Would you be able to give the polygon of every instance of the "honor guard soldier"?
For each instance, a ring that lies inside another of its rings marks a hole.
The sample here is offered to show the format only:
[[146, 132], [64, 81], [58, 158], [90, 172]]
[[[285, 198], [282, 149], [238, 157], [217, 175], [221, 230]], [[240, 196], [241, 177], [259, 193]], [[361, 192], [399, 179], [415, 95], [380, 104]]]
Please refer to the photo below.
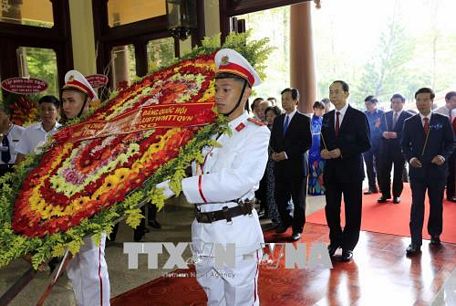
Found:
[[[107, 265], [105, 259], [105, 247], [106, 235], [102, 235], [99, 246], [89, 237], [84, 238], [84, 243], [81, 247], [80, 251], [72, 258], [67, 267], [67, 274], [72, 284], [78, 306], [99, 305], [103, 306], [110, 305], [110, 285]], [[61, 97], [62, 107], [62, 117], [67, 120], [80, 117], [88, 111], [90, 102], [98, 98], [96, 93], [90, 84], [82, 74], [74, 69], [65, 74], [65, 84], [62, 89]]]
[[[254, 193], [264, 173], [268, 157], [269, 129], [261, 122], [250, 118], [244, 108], [251, 93], [251, 88], [259, 84], [260, 79], [255, 70], [242, 55], [231, 49], [221, 49], [214, 55], [217, 69], [215, 77], [215, 95], [217, 111], [228, 118], [231, 132], [213, 136], [222, 146], [203, 148], [204, 164], [193, 166], [193, 176], [182, 179], [182, 190], [188, 202], [195, 204], [196, 217], [192, 225], [192, 240], [193, 252], [197, 259], [195, 263], [198, 281], [208, 296], [208, 305], [259, 305], [257, 284], [258, 276], [258, 264], [262, 254], [261, 248], [264, 240], [257, 212], [253, 206]], [[213, 251], [218, 245], [228, 249], [229, 245], [235, 245], [235, 264], [218, 266]], [[174, 195], [167, 181], [156, 186], [163, 189], [167, 198]]]

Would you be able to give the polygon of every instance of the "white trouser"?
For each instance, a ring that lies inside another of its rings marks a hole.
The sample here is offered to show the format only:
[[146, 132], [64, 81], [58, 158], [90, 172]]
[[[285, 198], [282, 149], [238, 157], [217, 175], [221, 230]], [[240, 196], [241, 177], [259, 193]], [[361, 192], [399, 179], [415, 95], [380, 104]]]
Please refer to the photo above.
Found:
[[103, 234], [99, 245], [92, 241], [92, 237], [88, 237], [84, 238], [84, 244], [82, 245], [80, 250], [69, 263], [67, 269], [67, 274], [72, 284], [78, 306], [96, 306], [94, 305], [106, 306], [110, 306], [110, 285], [107, 265], [105, 259], [105, 245], [106, 235]]
[[195, 264], [198, 282], [203, 288], [208, 298], [208, 306], [221, 305], [227, 305], [232, 306], [239, 305], [243, 306], [252, 305], [259, 306], [258, 289], [258, 277], [259, 269], [258, 262], [262, 255], [261, 250], [259, 250], [244, 256], [237, 256], [235, 260], [235, 267], [226, 266], [220, 267], [215, 266], [215, 259], [212, 257], [201, 257]]

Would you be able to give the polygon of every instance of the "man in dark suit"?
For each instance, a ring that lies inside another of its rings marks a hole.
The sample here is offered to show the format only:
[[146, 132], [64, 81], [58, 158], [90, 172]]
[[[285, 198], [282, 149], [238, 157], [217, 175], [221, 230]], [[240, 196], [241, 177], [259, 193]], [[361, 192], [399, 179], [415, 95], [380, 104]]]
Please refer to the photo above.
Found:
[[427, 189], [430, 201], [430, 213], [428, 223], [428, 231], [431, 236], [431, 246], [440, 246], [440, 235], [442, 231], [442, 214], [443, 208], [442, 204], [446, 179], [448, 175], [448, 165], [447, 161], [454, 149], [454, 135], [447, 116], [431, 112], [435, 94], [431, 88], [421, 88], [415, 93], [416, 105], [420, 113], [413, 116], [405, 121], [401, 145], [403, 153], [410, 166], [409, 174], [412, 193], [412, 201], [410, 221], [411, 242], [406, 251], [407, 256], [413, 256], [420, 252], [422, 241], [422, 230], [424, 215], [424, 205], [425, 195]]
[[380, 190], [382, 194], [380, 198], [376, 201], [379, 203], [386, 203], [391, 197], [391, 171], [394, 163], [394, 173], [392, 189], [393, 199], [393, 203], [398, 204], [400, 203], [400, 198], [403, 188], [402, 176], [405, 165], [405, 160], [400, 147], [400, 140], [401, 140], [404, 121], [413, 115], [408, 112], [403, 110], [405, 99], [401, 94], [394, 94], [391, 99], [390, 98], [392, 110], [385, 113], [382, 118], [380, 128], [382, 132], [382, 140], [378, 162], [378, 179]]
[[[282, 223], [276, 230], [277, 233], [284, 233], [291, 225], [293, 230], [292, 237], [293, 240], [299, 240], [305, 223], [306, 185], [306, 165], [304, 165], [304, 154], [310, 148], [312, 139], [310, 128], [310, 119], [306, 116], [298, 112], [296, 108], [299, 100], [299, 93], [297, 89], [287, 88], [281, 92], [282, 100], [282, 106], [286, 113], [279, 116], [275, 119], [271, 133], [270, 146], [273, 152], [271, 157], [275, 162], [274, 172], [275, 176], [275, 197]], [[294, 201], [294, 211], [292, 218], [287, 209], [290, 198]]]
[[369, 124], [370, 136], [371, 148], [367, 151], [363, 153], [363, 155], [366, 167], [366, 171], [368, 179], [368, 183], [369, 189], [363, 194], [370, 194], [378, 192], [377, 184], [378, 174], [378, 164], [381, 141], [381, 131], [380, 127], [381, 121], [383, 114], [382, 110], [377, 109], [377, 105], [378, 101], [374, 96], [370, 95], [365, 98], [366, 111], [364, 112], [367, 118]]
[[[326, 190], [326, 205], [325, 210], [327, 222], [330, 230], [329, 236], [330, 242], [328, 248], [329, 254], [332, 258], [338, 248], [342, 248], [342, 261], [350, 261], [353, 256], [353, 250], [358, 242], [361, 222], [362, 204], [362, 182], [364, 178], [364, 173], [362, 153], [370, 149], [369, 128], [367, 119], [364, 113], [349, 106], [347, 100], [349, 93], [349, 87], [346, 82], [339, 80], [333, 82], [329, 88], [331, 101], [336, 108], [323, 116], [321, 135], [321, 155], [326, 161], [324, 172], [324, 182]], [[346, 225], [343, 231], [340, 224], [340, 214], [342, 195], [344, 196]]]

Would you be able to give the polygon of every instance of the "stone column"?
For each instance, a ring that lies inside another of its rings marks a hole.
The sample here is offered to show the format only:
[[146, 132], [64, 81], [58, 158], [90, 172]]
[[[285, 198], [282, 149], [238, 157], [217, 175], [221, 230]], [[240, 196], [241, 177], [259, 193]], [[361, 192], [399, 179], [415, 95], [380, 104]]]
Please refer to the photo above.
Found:
[[124, 88], [130, 85], [129, 74], [128, 70], [129, 66], [128, 59], [129, 59], [128, 54], [129, 51], [127, 45], [123, 46], [117, 46], [112, 49], [111, 56], [113, 57], [112, 66], [112, 70], [113, 84], [114, 88], [119, 89]]
[[69, 0], [70, 17], [71, 25], [71, 32], [73, 52], [73, 56], [74, 68], [80, 71], [84, 75], [88, 75], [96, 73], [96, 56], [93, 20], [92, 5], [92, 0]]
[[302, 3], [290, 6], [290, 78], [291, 86], [296, 88], [300, 91], [301, 96], [298, 108], [303, 113], [312, 113], [312, 106], [316, 99], [315, 55], [314, 57], [312, 30], [311, 7], [313, 2], [307, 1]]

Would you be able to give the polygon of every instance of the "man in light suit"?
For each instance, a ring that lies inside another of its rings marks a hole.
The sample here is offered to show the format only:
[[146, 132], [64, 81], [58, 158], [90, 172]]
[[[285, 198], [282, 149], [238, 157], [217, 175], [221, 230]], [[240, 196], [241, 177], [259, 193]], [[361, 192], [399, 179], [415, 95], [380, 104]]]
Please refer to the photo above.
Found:
[[413, 115], [403, 110], [405, 99], [401, 94], [394, 94], [391, 99], [392, 110], [385, 113], [382, 118], [380, 128], [382, 132], [382, 141], [380, 147], [380, 153], [378, 156], [378, 179], [380, 190], [382, 194], [380, 198], [376, 201], [379, 203], [386, 203], [391, 197], [391, 171], [394, 163], [394, 173], [392, 189], [393, 199], [394, 204], [400, 204], [400, 198], [403, 188], [403, 182], [402, 177], [405, 165], [405, 160], [402, 154], [400, 146], [404, 121]]
[[[324, 178], [326, 202], [325, 212], [327, 221], [330, 231], [329, 235], [330, 241], [328, 248], [329, 255], [333, 257], [338, 248], [342, 248], [341, 261], [350, 261], [353, 256], [353, 251], [358, 241], [360, 232], [362, 209], [362, 182], [364, 178], [364, 173], [362, 153], [368, 151], [370, 147], [369, 132], [369, 126], [366, 115], [362, 112], [351, 107], [347, 102], [349, 94], [349, 85], [340, 79], [332, 83], [329, 89], [331, 102], [335, 105], [335, 109], [325, 114], [323, 118], [321, 134], [321, 157], [326, 160], [324, 172]], [[345, 214], [346, 224], [344, 229], [341, 228], [340, 219], [342, 194], [345, 202]]]
[[[276, 230], [277, 233], [284, 233], [292, 225], [292, 240], [299, 240], [305, 223], [305, 216], [307, 176], [306, 175], [307, 163], [304, 163], [305, 157], [305, 152], [310, 148], [312, 140], [310, 128], [310, 119], [306, 116], [298, 112], [296, 108], [299, 100], [299, 90], [292, 88], [287, 88], [282, 91], [282, 106], [286, 113], [279, 116], [275, 119], [271, 133], [270, 146], [273, 151], [272, 158], [274, 162], [275, 188], [275, 200], [277, 204], [282, 223]], [[293, 217], [291, 217], [287, 209], [290, 199], [292, 199], [294, 204]]]
[[405, 121], [401, 146], [403, 154], [410, 165], [410, 182], [412, 193], [412, 200], [410, 220], [411, 243], [406, 250], [406, 256], [414, 256], [420, 252], [422, 241], [422, 231], [424, 215], [424, 205], [425, 195], [427, 189], [430, 202], [430, 211], [428, 223], [428, 231], [431, 237], [431, 246], [439, 246], [442, 229], [443, 196], [448, 172], [448, 159], [454, 149], [454, 136], [448, 117], [431, 111], [435, 94], [431, 88], [421, 88], [415, 93], [416, 105], [420, 113], [413, 116]]

